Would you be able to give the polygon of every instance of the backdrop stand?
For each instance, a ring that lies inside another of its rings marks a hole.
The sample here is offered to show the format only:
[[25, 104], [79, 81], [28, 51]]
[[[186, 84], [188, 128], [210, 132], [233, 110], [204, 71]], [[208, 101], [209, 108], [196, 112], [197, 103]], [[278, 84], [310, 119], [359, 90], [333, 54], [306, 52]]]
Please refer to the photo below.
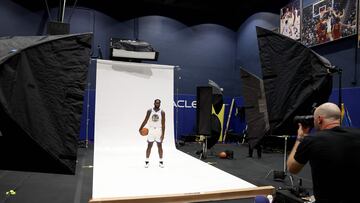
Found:
[[[179, 83], [181, 79], [180, 73], [181, 69], [180, 66], [176, 65], [175, 67], [174, 65], [174, 74], [177, 74], [177, 77], [175, 81], [176, 97], [176, 102], [178, 102], [179, 98], [179, 88], [180, 84]], [[177, 144], [179, 140], [179, 130], [178, 132], [179, 124], [179, 118], [178, 120], [179, 114], [179, 108], [177, 105], [175, 109], [176, 110], [175, 127], [175, 139]]]
[[85, 148], [87, 149], [89, 145], [89, 123], [90, 119], [89, 116], [90, 112], [89, 114], [90, 106], [90, 100], [91, 76], [91, 69], [90, 71], [92, 61], [96, 61], [95, 57], [94, 59], [90, 59], [89, 66], [89, 68], [87, 78], [87, 82], [86, 105], [86, 119], [85, 124], [86, 122], [85, 133], [85, 140], [80, 140], [78, 143], [80, 148]]
[[[89, 123], [90, 119], [89, 117], [90, 101], [90, 88], [91, 84], [92, 83], [88, 82], [87, 95], [87, 102], [86, 106], [87, 110], [85, 111], [87, 111], [86, 120], [86, 133], [85, 146], [86, 150], [88, 148], [89, 140]], [[89, 75], [90, 75], [90, 71], [89, 70]], [[90, 80], [90, 77], [89, 78], [88, 80]]]

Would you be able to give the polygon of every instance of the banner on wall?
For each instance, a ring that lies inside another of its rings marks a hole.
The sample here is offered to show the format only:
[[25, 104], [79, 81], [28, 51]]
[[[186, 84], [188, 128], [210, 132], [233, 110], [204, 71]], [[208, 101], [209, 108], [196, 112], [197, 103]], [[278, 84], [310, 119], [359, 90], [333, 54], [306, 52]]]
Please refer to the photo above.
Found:
[[300, 0], [294, 0], [294, 1], [285, 6], [285, 7], [281, 8], [280, 13], [280, 33], [285, 36], [286, 36], [295, 40], [299, 40], [300, 38], [301, 15], [301, 4]]
[[303, 45], [309, 46], [313, 46], [325, 43], [347, 37], [356, 34], [357, 18], [357, 0], [321, 0], [303, 9], [302, 18], [302, 26], [301, 41]]
[[[175, 123], [175, 138], [180, 139], [183, 137], [194, 135], [196, 134], [196, 110], [197, 106], [196, 99], [196, 95], [186, 94], [180, 94], [175, 96], [174, 101], [174, 105], [175, 111], [174, 109], [175, 117], [174, 119]], [[234, 97], [234, 107], [231, 113], [232, 115], [229, 124], [229, 133], [241, 133], [245, 127], [245, 122], [241, 121], [240, 117], [236, 113], [236, 108], [243, 106], [243, 97]], [[224, 106], [223, 111], [224, 116], [223, 125], [227, 122], [231, 102], [232, 98], [224, 96]]]

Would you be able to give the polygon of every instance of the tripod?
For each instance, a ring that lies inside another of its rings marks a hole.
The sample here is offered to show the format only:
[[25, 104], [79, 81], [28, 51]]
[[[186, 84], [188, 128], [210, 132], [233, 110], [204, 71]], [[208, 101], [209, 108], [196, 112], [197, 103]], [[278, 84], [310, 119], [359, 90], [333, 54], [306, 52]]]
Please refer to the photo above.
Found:
[[284, 138], [284, 147], [283, 164], [283, 171], [277, 171], [273, 169], [271, 169], [265, 177], [266, 179], [273, 171], [273, 179], [279, 181], [284, 181], [286, 177], [289, 177], [290, 183], [291, 181], [291, 186], [293, 186], [293, 179], [292, 175], [287, 173], [287, 141], [290, 136], [288, 135], [280, 135], [282, 136], [277, 136], [275, 137]]

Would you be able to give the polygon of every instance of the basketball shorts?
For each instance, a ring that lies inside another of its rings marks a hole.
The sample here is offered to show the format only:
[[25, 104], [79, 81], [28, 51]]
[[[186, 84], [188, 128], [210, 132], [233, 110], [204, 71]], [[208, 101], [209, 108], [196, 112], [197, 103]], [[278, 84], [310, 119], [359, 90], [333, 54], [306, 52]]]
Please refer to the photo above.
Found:
[[162, 128], [160, 127], [149, 127], [149, 133], [147, 137], [147, 140], [148, 142], [152, 142], [157, 141], [155, 142], [161, 143], [161, 138]]

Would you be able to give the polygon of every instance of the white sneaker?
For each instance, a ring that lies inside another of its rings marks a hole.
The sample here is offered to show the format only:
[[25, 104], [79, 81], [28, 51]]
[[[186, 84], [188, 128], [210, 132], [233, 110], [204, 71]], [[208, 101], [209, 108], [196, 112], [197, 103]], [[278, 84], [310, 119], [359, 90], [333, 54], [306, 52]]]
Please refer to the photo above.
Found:
[[149, 166], [149, 162], [145, 163], [145, 166], [143, 167], [148, 168]]
[[159, 167], [162, 168], [164, 168], [164, 164], [163, 163], [159, 163]]

